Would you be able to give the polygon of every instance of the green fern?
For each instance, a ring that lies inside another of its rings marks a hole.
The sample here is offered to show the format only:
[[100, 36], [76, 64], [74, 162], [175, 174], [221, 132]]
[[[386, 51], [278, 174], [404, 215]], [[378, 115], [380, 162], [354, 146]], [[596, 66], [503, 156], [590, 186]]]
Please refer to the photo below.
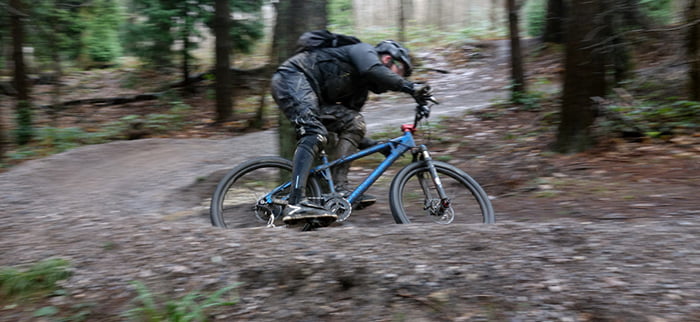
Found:
[[25, 270], [21, 270], [14, 268], [3, 268], [0, 272], [0, 295], [8, 297], [12, 297], [31, 294], [43, 291], [50, 291], [55, 289], [58, 281], [66, 279], [71, 275], [68, 261], [61, 259], [50, 259], [40, 262]]
[[225, 299], [224, 296], [238, 285], [233, 285], [223, 288], [209, 295], [201, 294], [197, 292], [191, 292], [178, 299], [170, 300], [161, 305], [158, 304], [158, 300], [143, 283], [136, 281], [131, 283], [135, 287], [138, 294], [134, 301], [141, 305], [126, 312], [127, 317], [140, 321], [169, 321], [174, 322], [207, 321], [206, 310], [212, 307], [219, 306], [234, 305], [237, 301]]

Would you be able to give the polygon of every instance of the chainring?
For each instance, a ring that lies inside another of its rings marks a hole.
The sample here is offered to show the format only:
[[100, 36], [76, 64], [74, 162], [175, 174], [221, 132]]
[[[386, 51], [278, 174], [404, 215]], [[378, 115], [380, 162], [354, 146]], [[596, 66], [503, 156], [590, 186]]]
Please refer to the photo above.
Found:
[[332, 197], [324, 203], [324, 207], [338, 216], [337, 222], [345, 221], [350, 215], [352, 211], [352, 205], [345, 199], [341, 197]]

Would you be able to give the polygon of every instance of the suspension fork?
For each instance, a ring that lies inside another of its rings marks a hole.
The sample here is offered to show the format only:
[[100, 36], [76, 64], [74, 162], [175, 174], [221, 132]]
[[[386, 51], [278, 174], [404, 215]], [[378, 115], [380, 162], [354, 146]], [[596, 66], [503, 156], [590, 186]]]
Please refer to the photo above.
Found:
[[432, 214], [435, 215], [442, 216], [445, 210], [450, 208], [451, 202], [445, 191], [434, 164], [431, 156], [425, 145], [420, 145], [414, 153], [413, 158], [414, 162], [421, 160], [426, 162], [430, 176], [438, 194], [440, 201], [438, 209], [433, 209], [434, 205], [430, 202], [434, 199], [429, 182], [423, 173], [418, 173], [417, 176], [422, 190], [426, 198], [424, 206], [426, 210], [430, 208]]

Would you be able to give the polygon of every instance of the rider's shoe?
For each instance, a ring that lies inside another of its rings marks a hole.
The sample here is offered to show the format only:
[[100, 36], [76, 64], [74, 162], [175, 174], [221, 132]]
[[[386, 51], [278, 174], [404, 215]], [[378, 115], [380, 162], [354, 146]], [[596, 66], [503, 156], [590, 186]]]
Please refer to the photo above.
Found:
[[307, 200], [304, 200], [295, 205], [287, 205], [283, 211], [283, 217], [282, 219], [285, 224], [294, 224], [302, 220], [317, 219], [321, 219], [325, 221], [333, 221], [337, 220], [338, 216], [319, 205], [313, 203]]
[[[358, 198], [353, 204], [353, 209], [358, 210], [363, 209], [372, 205], [378, 200], [375, 196], [365, 193]], [[342, 187], [338, 187], [340, 188], [336, 188], [336, 192], [345, 198], [347, 198], [352, 192]]]

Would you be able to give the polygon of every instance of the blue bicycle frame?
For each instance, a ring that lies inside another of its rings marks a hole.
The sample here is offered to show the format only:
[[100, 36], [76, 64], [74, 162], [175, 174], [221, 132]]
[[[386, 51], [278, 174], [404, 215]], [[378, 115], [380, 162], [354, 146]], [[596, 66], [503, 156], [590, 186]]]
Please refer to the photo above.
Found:
[[351, 204], [354, 202], [367, 191], [385, 171], [389, 167], [400, 157], [406, 152], [417, 147], [412, 134], [415, 130], [415, 125], [406, 124], [401, 127], [404, 135], [388, 141], [340, 158], [330, 162], [329, 163], [327, 155], [323, 154], [322, 157], [323, 164], [317, 166], [311, 170], [311, 175], [320, 175], [328, 182], [331, 193], [335, 193], [334, 183], [329, 169], [339, 164], [350, 162], [381, 151], [391, 151], [381, 163], [358, 185], [346, 199]]
[[[339, 164], [353, 161], [378, 152], [388, 150], [392, 151], [386, 157], [378, 166], [346, 199], [351, 204], [359, 198], [384, 172], [390, 166], [400, 157], [406, 152], [417, 147], [413, 138], [413, 134], [417, 126], [409, 124], [403, 124], [402, 129], [404, 135], [388, 141], [340, 158], [329, 163], [326, 153], [322, 152], [321, 159], [323, 163], [311, 169], [311, 176], [322, 176], [328, 183], [331, 194], [336, 193], [330, 169]], [[286, 204], [286, 200], [277, 200], [273, 197], [290, 186], [291, 182], [286, 183], [274, 189], [260, 200], [270, 204]]]

